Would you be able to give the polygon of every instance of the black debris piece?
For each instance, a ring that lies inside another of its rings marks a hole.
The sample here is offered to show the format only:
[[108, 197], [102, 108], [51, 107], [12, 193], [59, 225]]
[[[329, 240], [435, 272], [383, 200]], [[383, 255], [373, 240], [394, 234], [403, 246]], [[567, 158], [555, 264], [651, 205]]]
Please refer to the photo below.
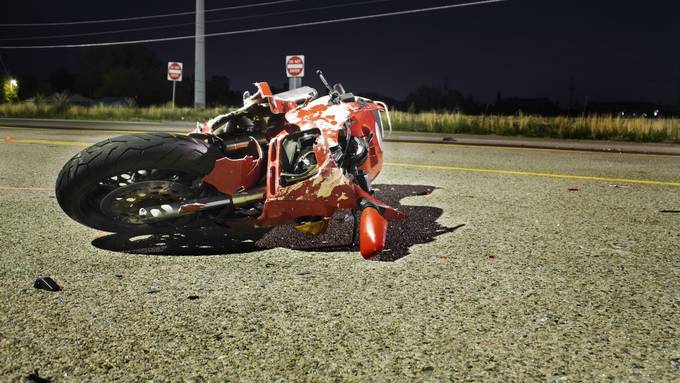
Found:
[[664, 213], [680, 213], [680, 210], [662, 210], [659, 212]]
[[49, 277], [38, 277], [34, 282], [33, 287], [39, 289], [41, 289], [54, 292], [62, 290], [60, 286], [53, 279]]
[[195, 300], [199, 299], [199, 296], [197, 295], [189, 295], [187, 298], [190, 300]]
[[34, 372], [28, 375], [24, 378], [24, 382], [27, 383], [50, 383], [52, 382], [51, 378], [47, 377], [40, 377], [37, 368]]
[[146, 290], [147, 295], [148, 294], [152, 294], [157, 293], [161, 291], [161, 289], [157, 287], [152, 287]]
[[456, 141], [453, 137], [445, 137], [444, 136], [443, 141], [447, 142], [451, 142]]

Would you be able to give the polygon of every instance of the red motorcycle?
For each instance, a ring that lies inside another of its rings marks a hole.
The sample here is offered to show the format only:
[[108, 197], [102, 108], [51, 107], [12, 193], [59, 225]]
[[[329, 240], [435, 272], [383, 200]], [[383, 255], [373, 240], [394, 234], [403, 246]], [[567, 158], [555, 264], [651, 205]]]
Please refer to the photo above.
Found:
[[341, 84], [330, 86], [319, 70], [320, 79], [328, 90], [328, 95], [317, 98], [317, 91], [307, 86], [273, 95], [267, 82], [256, 83], [257, 93], [245, 93], [243, 107], [200, 124], [187, 135], [152, 133], [127, 135], [104, 140], [80, 152], [65, 164], [56, 181], [56, 197], [62, 209], [73, 219], [92, 228], [110, 232], [158, 232], [183, 230], [217, 224], [239, 237], [257, 236], [273, 226], [294, 223], [297, 230], [308, 235], [323, 234], [337, 208], [360, 211], [360, 253], [367, 259], [378, 255], [385, 247], [387, 220], [404, 219], [404, 214], [376, 198], [370, 184], [381, 172], [383, 161], [382, 139], [384, 135], [381, 114], [385, 113], [389, 123], [389, 113], [385, 104], [345, 92]]

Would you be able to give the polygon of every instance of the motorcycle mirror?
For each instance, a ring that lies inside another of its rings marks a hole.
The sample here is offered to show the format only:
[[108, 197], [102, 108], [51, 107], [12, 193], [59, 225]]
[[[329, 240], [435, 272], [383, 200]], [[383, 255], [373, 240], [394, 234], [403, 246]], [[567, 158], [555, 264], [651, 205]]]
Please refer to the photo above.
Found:
[[320, 78], [325, 87], [327, 88], [329, 92], [332, 92], [333, 90], [325, 78], [322, 71], [321, 70], [317, 70], [316, 73]]
[[346, 92], [342, 84], [338, 83], [336, 84], [334, 84], [333, 89], [334, 90], [339, 94], [342, 95], [344, 95]]

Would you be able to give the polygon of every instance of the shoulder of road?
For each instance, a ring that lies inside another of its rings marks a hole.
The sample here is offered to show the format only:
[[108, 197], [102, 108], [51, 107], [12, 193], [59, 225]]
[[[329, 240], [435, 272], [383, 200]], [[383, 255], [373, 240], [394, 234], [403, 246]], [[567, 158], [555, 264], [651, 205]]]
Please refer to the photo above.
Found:
[[[457, 145], [508, 147], [546, 149], [648, 154], [680, 155], [680, 145], [664, 143], [638, 143], [614, 141], [556, 139], [548, 138], [518, 137], [486, 135], [446, 134], [436, 133], [395, 131], [386, 135], [385, 141], [400, 142], [410, 142]], [[192, 129], [196, 123], [192, 121], [112, 121], [88, 120], [0, 118], [0, 126], [52, 129], [69, 129], [119, 131], [123, 133], [133, 131], [153, 131], [186, 132]]]

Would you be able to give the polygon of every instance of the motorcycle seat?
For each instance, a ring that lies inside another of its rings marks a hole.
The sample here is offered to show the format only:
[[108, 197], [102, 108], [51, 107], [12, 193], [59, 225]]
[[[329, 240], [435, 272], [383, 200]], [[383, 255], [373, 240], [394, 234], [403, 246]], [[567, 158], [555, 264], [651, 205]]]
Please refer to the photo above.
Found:
[[290, 102], [294, 102], [299, 105], [305, 102], [307, 99], [316, 97], [317, 93], [315, 89], [308, 86], [304, 86], [299, 88], [294, 89], [273, 95], [274, 98], [285, 101]]

